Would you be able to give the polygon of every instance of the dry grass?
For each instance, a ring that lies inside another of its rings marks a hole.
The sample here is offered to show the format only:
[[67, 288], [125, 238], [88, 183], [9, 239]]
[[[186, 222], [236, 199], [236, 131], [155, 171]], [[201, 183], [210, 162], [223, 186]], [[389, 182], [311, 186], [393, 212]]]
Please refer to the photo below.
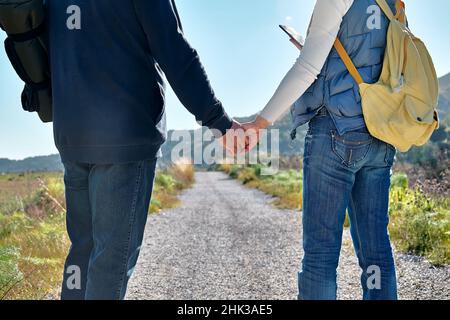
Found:
[[302, 175], [300, 171], [296, 170], [284, 170], [275, 175], [265, 176], [261, 176], [261, 165], [247, 166], [248, 167], [225, 164], [221, 165], [220, 169], [230, 175], [230, 176], [239, 180], [248, 187], [260, 190], [275, 197], [274, 203], [277, 207], [287, 209], [302, 209]]
[[193, 166], [191, 162], [187, 160], [185, 160], [177, 163], [168, 170], [169, 175], [171, 175], [174, 179], [180, 183], [179, 187], [181, 187], [181, 189], [184, 189], [191, 186], [195, 181], [195, 171]]
[[155, 181], [150, 209], [150, 213], [157, 213], [164, 209], [173, 208], [177, 207], [179, 204], [178, 196], [181, 191], [190, 187], [195, 181], [195, 173], [193, 165], [185, 160], [172, 166], [165, 171], [161, 171], [156, 174]]
[[[14, 174], [0, 176], [0, 299], [45, 299], [59, 287], [62, 278], [63, 266], [69, 245], [65, 224], [65, 212], [64, 189], [62, 174], [49, 173], [47, 174]], [[158, 172], [155, 179], [155, 184], [151, 207], [151, 212], [157, 212], [165, 208], [171, 208], [179, 204], [178, 195], [181, 190], [190, 187], [194, 181], [194, 168], [187, 163], [182, 163], [163, 172]]]
[[[8, 192], [17, 191], [17, 207], [12, 212], [13, 207], [10, 202], [4, 208], [5, 196], [0, 203], [0, 299], [42, 299], [60, 283], [62, 276], [62, 268], [69, 243], [65, 230], [64, 191], [61, 174], [43, 174], [41, 175], [19, 175], [8, 178], [8, 183], [2, 185], [2, 191], [6, 184]], [[23, 194], [19, 191], [24, 190], [24, 186], [32, 186], [36, 189]]]
[[39, 183], [35, 175], [27, 174], [19, 174], [21, 175], [13, 174], [0, 175], [0, 202], [4, 202], [16, 197], [22, 198], [27, 196], [33, 193], [36, 188], [38, 187]]

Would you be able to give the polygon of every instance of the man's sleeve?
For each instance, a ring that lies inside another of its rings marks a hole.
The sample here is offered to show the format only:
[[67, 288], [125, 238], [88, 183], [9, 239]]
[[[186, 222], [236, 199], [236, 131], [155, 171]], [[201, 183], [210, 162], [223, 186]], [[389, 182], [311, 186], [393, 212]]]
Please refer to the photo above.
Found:
[[168, 81], [182, 103], [196, 118], [204, 126], [224, 132], [232, 127], [232, 121], [225, 112], [221, 103], [216, 97], [197, 53], [189, 44], [184, 36], [176, 8], [173, 0], [133, 0], [138, 18], [148, 39], [151, 52], [154, 57], [164, 72]]

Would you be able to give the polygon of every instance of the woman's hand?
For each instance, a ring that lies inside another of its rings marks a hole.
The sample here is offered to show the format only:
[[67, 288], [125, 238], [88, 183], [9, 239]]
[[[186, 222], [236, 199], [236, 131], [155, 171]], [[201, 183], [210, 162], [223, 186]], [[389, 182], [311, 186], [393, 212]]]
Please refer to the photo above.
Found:
[[260, 116], [257, 116], [255, 120], [252, 122], [242, 124], [242, 127], [245, 131], [246, 140], [246, 144], [245, 148], [246, 152], [250, 152], [253, 148], [257, 146], [260, 140], [262, 135], [262, 131], [260, 130], [263, 130], [267, 128], [271, 125], [269, 121], [268, 121], [264, 118]]
[[233, 120], [232, 128], [229, 129], [226, 134], [219, 139], [220, 142], [225, 149], [233, 156], [239, 153], [245, 152], [247, 150], [245, 130], [239, 122]]

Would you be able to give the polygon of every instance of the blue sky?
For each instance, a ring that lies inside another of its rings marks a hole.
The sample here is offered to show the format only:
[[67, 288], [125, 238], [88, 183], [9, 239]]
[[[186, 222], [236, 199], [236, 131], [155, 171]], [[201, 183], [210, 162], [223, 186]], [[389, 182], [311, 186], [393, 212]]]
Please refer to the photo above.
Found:
[[[262, 109], [273, 93], [282, 78], [296, 59], [298, 53], [278, 28], [279, 23], [293, 26], [300, 32], [305, 33], [315, 1], [311, 0], [177, 0], [178, 7], [188, 39], [199, 52], [217, 94], [231, 116], [246, 116], [257, 112]], [[22, 85], [6, 58], [4, 50], [0, 50], [0, 158], [20, 159], [30, 156], [51, 154], [57, 152], [54, 146], [51, 125], [44, 125], [39, 122], [36, 115], [23, 112], [20, 106], [20, 94]], [[411, 29], [426, 42], [435, 61], [439, 77], [450, 72], [450, 62], [448, 58], [450, 51], [449, 32], [450, 26], [450, 2], [446, 0], [406, 0]], [[188, 129], [197, 127], [194, 119], [177, 100], [170, 91], [167, 105], [168, 125], [170, 129]], [[2, 33], [0, 41], [5, 40]]]

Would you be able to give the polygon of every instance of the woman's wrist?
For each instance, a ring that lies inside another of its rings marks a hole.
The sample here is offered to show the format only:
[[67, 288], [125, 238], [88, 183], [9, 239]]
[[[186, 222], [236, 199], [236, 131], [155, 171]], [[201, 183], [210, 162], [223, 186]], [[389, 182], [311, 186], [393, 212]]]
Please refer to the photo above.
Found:
[[263, 117], [259, 115], [258, 115], [255, 120], [255, 124], [258, 128], [263, 129], [264, 129], [268, 128], [271, 124], [268, 120]]

